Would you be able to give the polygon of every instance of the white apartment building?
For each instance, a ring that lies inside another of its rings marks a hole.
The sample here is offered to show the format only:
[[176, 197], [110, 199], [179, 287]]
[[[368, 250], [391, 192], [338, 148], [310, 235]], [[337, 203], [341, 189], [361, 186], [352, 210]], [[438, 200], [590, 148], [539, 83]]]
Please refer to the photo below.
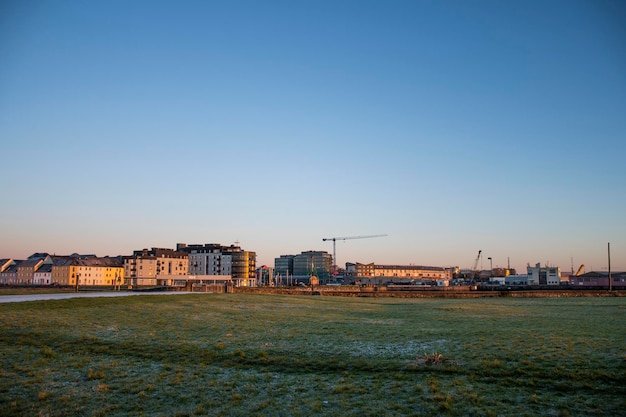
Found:
[[201, 252], [193, 251], [188, 255], [189, 261], [189, 275], [232, 275], [232, 255], [219, 252]]

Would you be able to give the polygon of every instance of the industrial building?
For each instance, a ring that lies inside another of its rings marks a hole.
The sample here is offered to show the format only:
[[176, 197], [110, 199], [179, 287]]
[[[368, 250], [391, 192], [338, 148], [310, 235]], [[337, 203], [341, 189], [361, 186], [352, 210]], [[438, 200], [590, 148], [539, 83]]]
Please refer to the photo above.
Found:
[[528, 277], [527, 281], [527, 285], [560, 285], [561, 279], [561, 272], [560, 267], [548, 266], [542, 267], [538, 262], [535, 267], [527, 266], [527, 273]]
[[[584, 274], [570, 276], [569, 285], [577, 287], [609, 287], [609, 271], [592, 271]], [[619, 287], [621, 288], [626, 287], [626, 272], [612, 272], [611, 275], [612, 286], [616, 288]]]

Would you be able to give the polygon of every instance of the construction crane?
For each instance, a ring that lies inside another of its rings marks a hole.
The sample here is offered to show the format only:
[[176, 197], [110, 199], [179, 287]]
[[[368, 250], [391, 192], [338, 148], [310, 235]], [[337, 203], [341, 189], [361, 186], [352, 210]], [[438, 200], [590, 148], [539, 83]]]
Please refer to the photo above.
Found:
[[357, 239], [372, 238], [388, 236], [385, 234], [381, 234], [377, 235], [368, 235], [360, 236], [344, 237], [322, 238], [323, 241], [333, 241], [333, 275], [336, 275], [337, 271], [336, 250], [336, 241]]
[[477, 270], [478, 263], [480, 259], [482, 251], [483, 250], [479, 250], [478, 253], [478, 254], [474, 262], [472, 270], [473, 273], [476, 274]]
[[585, 265], [583, 264], [581, 264], [576, 273], [575, 276], [579, 276], [585, 267]]

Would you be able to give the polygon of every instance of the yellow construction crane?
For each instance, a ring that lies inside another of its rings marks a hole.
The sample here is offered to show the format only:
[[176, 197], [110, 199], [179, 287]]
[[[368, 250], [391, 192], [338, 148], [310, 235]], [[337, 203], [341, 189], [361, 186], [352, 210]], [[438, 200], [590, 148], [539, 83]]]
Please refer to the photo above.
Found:
[[575, 276], [579, 276], [585, 267], [585, 265], [583, 264], [581, 264], [578, 270], [575, 275]]
[[381, 234], [377, 235], [369, 235], [359, 236], [343, 237], [323, 238], [322, 241], [333, 241], [333, 275], [336, 275], [337, 271], [336, 250], [336, 241], [358, 239], [370, 238], [383, 237], [388, 235], [386, 234]]

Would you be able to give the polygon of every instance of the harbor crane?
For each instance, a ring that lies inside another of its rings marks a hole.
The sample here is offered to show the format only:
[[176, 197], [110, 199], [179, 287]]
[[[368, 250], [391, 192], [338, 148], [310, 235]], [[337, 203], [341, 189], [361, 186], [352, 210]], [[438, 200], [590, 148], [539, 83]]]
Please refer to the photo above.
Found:
[[386, 234], [381, 234], [377, 235], [366, 235], [360, 236], [342, 237], [322, 238], [323, 241], [333, 241], [333, 273], [335, 276], [337, 272], [336, 249], [336, 241], [358, 239], [370, 238], [383, 237], [388, 235]]

